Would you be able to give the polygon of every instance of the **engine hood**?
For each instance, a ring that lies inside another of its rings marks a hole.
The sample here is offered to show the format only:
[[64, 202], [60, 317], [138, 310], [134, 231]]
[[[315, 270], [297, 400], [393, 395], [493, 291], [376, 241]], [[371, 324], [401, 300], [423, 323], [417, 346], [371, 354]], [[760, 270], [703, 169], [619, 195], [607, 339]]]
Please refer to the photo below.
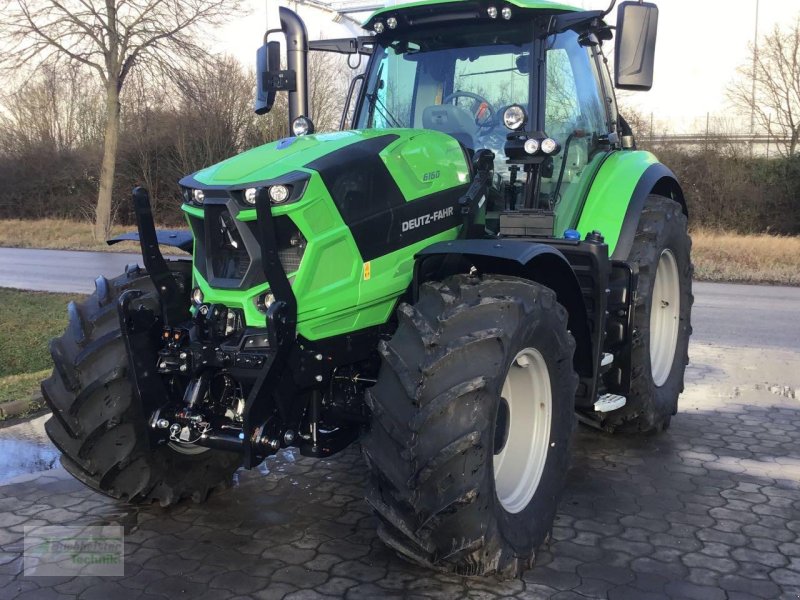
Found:
[[268, 181], [273, 181], [291, 172], [313, 171], [312, 163], [339, 151], [346, 151], [348, 146], [389, 135], [395, 136], [390, 148], [401, 148], [408, 142], [423, 137], [426, 144], [449, 147], [452, 153], [458, 146], [456, 140], [445, 134], [428, 130], [414, 129], [372, 129], [368, 130], [354, 130], [286, 138], [254, 148], [181, 179], [180, 184], [188, 188], [215, 189], [238, 189]]

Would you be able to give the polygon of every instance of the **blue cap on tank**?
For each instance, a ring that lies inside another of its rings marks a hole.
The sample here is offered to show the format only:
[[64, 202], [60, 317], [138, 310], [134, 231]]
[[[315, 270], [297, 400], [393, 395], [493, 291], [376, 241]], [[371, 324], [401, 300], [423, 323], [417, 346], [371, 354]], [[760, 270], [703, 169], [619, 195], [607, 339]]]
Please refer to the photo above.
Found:
[[581, 239], [581, 235], [577, 230], [571, 229], [566, 229], [563, 237], [568, 240], [579, 240]]

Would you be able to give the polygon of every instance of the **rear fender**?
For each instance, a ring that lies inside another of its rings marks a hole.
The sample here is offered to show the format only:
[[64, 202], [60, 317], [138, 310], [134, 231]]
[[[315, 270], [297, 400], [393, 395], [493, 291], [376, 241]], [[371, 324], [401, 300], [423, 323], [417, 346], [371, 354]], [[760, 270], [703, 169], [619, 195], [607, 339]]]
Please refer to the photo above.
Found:
[[605, 239], [612, 259], [625, 260], [629, 255], [642, 211], [647, 197], [651, 194], [663, 195], [680, 203], [684, 213], [689, 216], [683, 192], [674, 174], [651, 153], [642, 151], [616, 152], [605, 161], [593, 182], [576, 227], [583, 235], [594, 230], [600, 231]]
[[[555, 292], [559, 303], [568, 311], [568, 327], [576, 342], [574, 361], [575, 368], [583, 383], [593, 390], [594, 372], [594, 344], [580, 285], [573, 269], [563, 254], [557, 249], [545, 244], [518, 240], [466, 239], [433, 244], [416, 255], [412, 297], [416, 300], [419, 286], [428, 280], [460, 272], [467, 272], [473, 265], [481, 272], [525, 278], [550, 288]], [[450, 269], [442, 265], [450, 261]]]

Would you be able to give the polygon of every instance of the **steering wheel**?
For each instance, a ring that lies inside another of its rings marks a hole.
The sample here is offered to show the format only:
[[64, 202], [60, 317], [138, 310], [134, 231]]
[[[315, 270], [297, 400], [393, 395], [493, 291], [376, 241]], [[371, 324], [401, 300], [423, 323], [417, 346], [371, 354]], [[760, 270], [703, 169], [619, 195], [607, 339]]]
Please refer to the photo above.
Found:
[[496, 111], [492, 105], [483, 97], [475, 93], [463, 91], [455, 91], [442, 99], [442, 104], [447, 104], [460, 97], [465, 97], [473, 100], [471, 111], [475, 119], [475, 123], [479, 128], [483, 128], [492, 125], [493, 119]]

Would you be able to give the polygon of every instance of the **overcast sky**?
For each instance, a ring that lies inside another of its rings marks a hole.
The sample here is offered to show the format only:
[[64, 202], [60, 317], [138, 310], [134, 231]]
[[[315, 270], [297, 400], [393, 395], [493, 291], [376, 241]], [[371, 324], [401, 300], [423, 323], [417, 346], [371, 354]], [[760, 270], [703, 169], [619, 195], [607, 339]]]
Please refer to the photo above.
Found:
[[[707, 112], [718, 118], [734, 117], [725, 97], [725, 90], [736, 75], [736, 67], [753, 57], [748, 47], [754, 38], [756, 7], [756, 0], [656, 0], [660, 12], [654, 88], [650, 92], [628, 94], [622, 101], [637, 107], [645, 115], [653, 113], [658, 128], [666, 127], [676, 132], [704, 129]], [[250, 7], [249, 15], [229, 25], [222, 33], [220, 49], [233, 54], [247, 65], [254, 62], [255, 49], [260, 43], [266, 17], [266, 0], [246, 0]], [[800, 15], [800, 0], [759, 0], [759, 32], [762, 36], [772, 30], [776, 24], [787, 26]], [[332, 23], [329, 15], [301, 6], [299, 12], [306, 21], [311, 38], [348, 36], [348, 27]], [[574, 5], [588, 9], [606, 8], [608, 0], [572, 0]], [[749, 120], [744, 120], [743, 131], [749, 126]], [[612, 14], [608, 20], [613, 23], [616, 17]], [[346, 0], [335, 0], [339, 4]]]

